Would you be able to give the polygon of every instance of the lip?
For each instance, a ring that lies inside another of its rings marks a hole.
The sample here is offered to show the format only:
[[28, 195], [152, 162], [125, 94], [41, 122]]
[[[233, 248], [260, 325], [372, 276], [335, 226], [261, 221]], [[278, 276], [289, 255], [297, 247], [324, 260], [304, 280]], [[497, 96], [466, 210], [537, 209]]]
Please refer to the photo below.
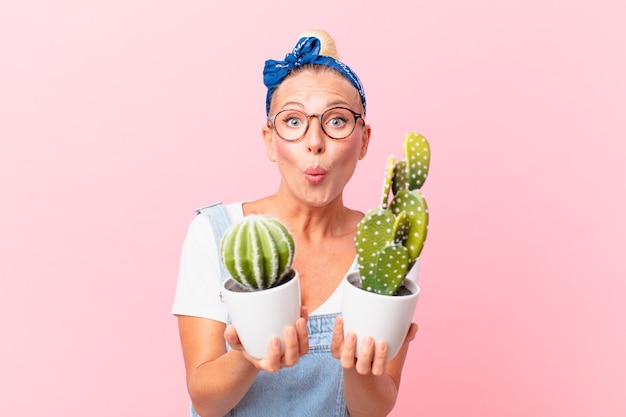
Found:
[[306, 178], [308, 182], [314, 185], [319, 184], [324, 180], [326, 176], [328, 171], [322, 167], [316, 166], [318, 167], [311, 167], [307, 168], [304, 172]]

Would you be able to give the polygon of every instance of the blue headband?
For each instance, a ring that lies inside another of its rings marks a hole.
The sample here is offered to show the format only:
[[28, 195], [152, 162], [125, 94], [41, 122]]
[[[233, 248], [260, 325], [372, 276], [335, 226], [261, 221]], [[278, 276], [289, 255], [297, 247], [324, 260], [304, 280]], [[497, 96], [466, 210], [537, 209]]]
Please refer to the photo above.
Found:
[[347, 65], [336, 59], [331, 57], [319, 55], [321, 47], [319, 38], [314, 37], [302, 37], [296, 44], [292, 52], [286, 55], [284, 61], [270, 60], [266, 61], [263, 73], [265, 86], [268, 88], [266, 99], [266, 112], [269, 116], [271, 98], [275, 90], [293, 69], [308, 64], [313, 64], [326, 66], [336, 70], [351, 82], [351, 83], [357, 90], [360, 96], [365, 114], [366, 102], [365, 93], [362, 84], [357, 76]]

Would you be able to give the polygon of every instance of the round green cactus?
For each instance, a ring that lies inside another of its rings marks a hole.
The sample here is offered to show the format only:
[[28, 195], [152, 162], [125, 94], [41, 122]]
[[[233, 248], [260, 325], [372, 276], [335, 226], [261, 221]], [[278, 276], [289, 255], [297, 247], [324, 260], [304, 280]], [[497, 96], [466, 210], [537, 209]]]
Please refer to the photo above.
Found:
[[277, 219], [266, 215], [248, 215], [240, 222], [230, 226], [226, 231], [221, 241], [221, 255], [227, 269], [233, 278], [244, 286], [253, 290], [260, 290], [270, 288], [279, 284], [284, 277], [290, 272], [294, 254], [295, 246], [293, 238], [287, 227]]

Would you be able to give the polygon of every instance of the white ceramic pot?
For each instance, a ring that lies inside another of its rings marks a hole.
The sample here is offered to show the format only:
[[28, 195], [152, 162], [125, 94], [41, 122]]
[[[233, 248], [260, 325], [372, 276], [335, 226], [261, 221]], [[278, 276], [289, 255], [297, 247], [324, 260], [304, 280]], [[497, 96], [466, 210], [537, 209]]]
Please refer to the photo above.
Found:
[[375, 342], [384, 341], [388, 344], [388, 360], [392, 359], [399, 351], [412, 321], [420, 290], [415, 281], [405, 278], [402, 284], [409, 290], [410, 294], [406, 295], [391, 296], [378, 294], [366, 291], [360, 288], [361, 279], [358, 270], [347, 275], [343, 283], [343, 303], [344, 333], [353, 332], [357, 335], [357, 357], [363, 338], [370, 335]]
[[242, 344], [248, 353], [259, 360], [267, 356], [268, 341], [274, 337], [278, 337], [281, 342], [281, 352], [284, 352], [284, 346], [283, 333], [286, 328], [293, 325], [300, 316], [301, 310], [300, 286], [298, 273], [294, 271], [294, 276], [291, 280], [273, 288], [257, 291], [241, 291], [241, 285], [231, 277], [225, 280], [222, 286], [222, 295], [227, 307], [232, 324], [236, 329]]

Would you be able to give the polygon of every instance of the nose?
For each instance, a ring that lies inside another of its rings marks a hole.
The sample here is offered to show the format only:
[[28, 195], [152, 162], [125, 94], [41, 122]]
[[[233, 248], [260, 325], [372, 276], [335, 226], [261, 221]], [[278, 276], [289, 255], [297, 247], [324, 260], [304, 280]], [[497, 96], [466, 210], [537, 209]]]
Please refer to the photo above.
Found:
[[[307, 147], [309, 152], [319, 154], [323, 153], [325, 149], [325, 142], [326, 136], [322, 128], [321, 114], [312, 114], [308, 116], [309, 122], [307, 132], [305, 132], [305, 139], [307, 142]], [[317, 120], [317, 123], [316, 123], [311, 119]]]

